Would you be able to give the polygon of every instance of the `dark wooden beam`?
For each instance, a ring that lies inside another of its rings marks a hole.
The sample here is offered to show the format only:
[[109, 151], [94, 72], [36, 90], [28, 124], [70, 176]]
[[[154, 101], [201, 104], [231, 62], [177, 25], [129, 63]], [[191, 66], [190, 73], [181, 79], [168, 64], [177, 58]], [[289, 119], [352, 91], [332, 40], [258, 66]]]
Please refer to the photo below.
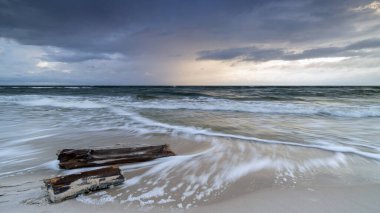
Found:
[[59, 163], [60, 168], [65, 169], [72, 169], [86, 167], [91, 167], [109, 165], [119, 164], [140, 162], [152, 160], [159, 158], [171, 156], [176, 154], [166, 145], [152, 146], [139, 147], [117, 148], [108, 148], [86, 149], [66, 149], [62, 150], [57, 153], [58, 157]]
[[65, 176], [61, 176], [43, 180], [47, 191], [49, 200], [52, 202], [60, 202], [67, 199], [73, 198], [80, 194], [86, 193], [92, 191], [98, 190], [121, 184], [124, 182], [124, 177], [121, 172], [118, 166], [113, 166], [109, 167], [103, 168]]

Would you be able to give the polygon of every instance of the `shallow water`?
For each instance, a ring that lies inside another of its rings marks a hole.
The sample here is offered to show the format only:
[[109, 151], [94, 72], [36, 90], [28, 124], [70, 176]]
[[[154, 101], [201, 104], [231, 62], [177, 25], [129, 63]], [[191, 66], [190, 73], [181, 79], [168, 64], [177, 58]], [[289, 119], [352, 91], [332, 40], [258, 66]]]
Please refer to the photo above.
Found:
[[178, 155], [149, 162], [121, 166], [127, 179], [124, 185], [108, 192], [79, 197], [77, 201], [93, 204], [99, 204], [116, 201], [122, 205], [155, 206], [169, 206], [179, 208], [189, 208], [228, 199], [267, 188], [303, 188], [310, 189], [320, 186], [341, 186], [380, 183], [380, 87], [0, 87], [0, 179], [31, 173], [45, 175], [67, 174], [69, 172], [58, 170], [55, 158], [56, 150], [64, 148], [115, 145], [119, 144], [138, 145], [169, 143]]

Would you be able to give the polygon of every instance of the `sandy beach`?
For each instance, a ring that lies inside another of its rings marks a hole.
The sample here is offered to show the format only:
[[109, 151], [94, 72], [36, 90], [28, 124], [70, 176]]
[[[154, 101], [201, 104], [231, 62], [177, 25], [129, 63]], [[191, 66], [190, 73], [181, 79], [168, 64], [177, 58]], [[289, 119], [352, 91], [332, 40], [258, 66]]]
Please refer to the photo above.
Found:
[[[380, 189], [380, 184], [375, 183], [380, 176], [378, 165], [368, 166], [368, 160], [353, 156], [347, 157], [343, 155], [316, 150], [312, 152], [308, 151], [307, 160], [303, 162], [287, 161], [283, 159], [279, 161], [270, 161], [266, 158], [256, 158], [248, 162], [252, 150], [262, 149], [264, 152], [268, 147], [264, 144], [252, 144], [245, 142], [231, 146], [215, 148], [205, 141], [199, 140], [195, 142], [178, 138], [154, 137], [154, 141], [150, 138], [120, 137], [123, 133], [94, 134], [89, 133], [69, 136], [74, 141], [81, 137], [90, 138], [98, 138], [98, 143], [92, 139], [91, 147], [100, 145], [104, 139], [114, 137], [116, 147], [120, 144], [119, 140], [136, 141], [145, 142], [143, 144], [161, 143], [172, 139], [171, 145], [178, 156], [147, 162], [120, 166], [127, 181], [123, 185], [81, 196], [74, 199], [55, 204], [50, 204], [43, 189], [42, 179], [59, 175], [69, 174], [90, 169], [80, 169], [65, 171], [59, 169], [55, 157], [55, 150], [70, 145], [67, 136], [55, 136], [58, 141], [67, 141], [58, 147], [50, 147], [43, 155], [39, 154], [38, 162], [46, 162], [34, 167], [36, 161], [29, 161], [30, 167], [22, 169], [18, 172], [10, 172], [1, 176], [1, 189], [0, 204], [2, 209], [11, 211], [54, 212], [64, 212], [69, 210], [73, 212], [102, 212], [106, 211], [121, 212], [143, 212], [147, 211], [160, 212], [180, 212], [184, 211], [197, 212], [208, 212], [212, 211], [229, 212], [279, 212], [341, 212], [376, 212], [380, 205], [376, 200]], [[36, 147], [43, 147], [43, 143], [51, 143], [52, 137], [48, 139], [40, 139], [30, 142]], [[275, 148], [278, 152], [291, 153], [293, 148], [281, 145]], [[323, 155], [326, 157], [309, 158], [313, 155], [318, 156]], [[301, 158], [305, 154], [300, 154], [292, 158]], [[71, 144], [76, 148], [84, 145]], [[372, 179], [369, 179], [367, 174], [371, 174]], [[240, 156], [235, 159], [231, 156]]]
[[[145, 212], [149, 211], [156, 212], [214, 212], [212, 211], [224, 212], [282, 212], [375, 212], [379, 209], [380, 205], [377, 201], [380, 189], [380, 184], [361, 184], [349, 186], [315, 186], [312, 188], [301, 187], [281, 188], [268, 188], [244, 194], [231, 192], [226, 198], [218, 198], [209, 203], [204, 203], [196, 207], [187, 209], [181, 208], [177, 206], [169, 206], [153, 205], [145, 207], [137, 204], [129, 204], [121, 203], [120, 199], [117, 195], [118, 189], [110, 189], [81, 197], [73, 200], [68, 200], [61, 203], [53, 204], [48, 203], [46, 199], [46, 195], [42, 192], [41, 187], [42, 183], [39, 176], [33, 175], [26, 175], [21, 178], [8, 178], [2, 179], [1, 191], [2, 191], [0, 203], [2, 211], [43, 212], [122, 212]], [[242, 183], [240, 187], [245, 188], [245, 183]]]
[[[380, 190], [380, 150], [376, 141], [378, 137], [378, 117], [368, 113], [369, 106], [362, 106], [362, 100], [356, 101], [355, 96], [348, 102], [338, 102], [332, 98], [327, 101], [326, 96], [316, 103], [316, 96], [301, 102], [293, 97], [281, 102], [273, 102], [271, 97], [267, 102], [249, 101], [196, 97], [189, 98], [187, 92], [183, 97], [173, 96], [161, 97], [162, 92], [155, 98], [134, 98], [137, 91], [126, 88], [118, 89], [134, 96], [102, 94], [94, 96], [81, 93], [68, 95], [59, 95], [67, 90], [59, 87], [45, 94], [9, 95], [0, 97], [0, 103], [5, 110], [0, 112], [4, 120], [1, 124], [0, 159], [0, 207], [3, 211], [58, 212], [126, 212], [184, 212], [232, 212], [377, 212], [380, 206], [377, 200]], [[66, 170], [58, 168], [57, 151], [66, 148], [88, 148], [156, 145], [168, 144], [177, 155], [145, 162], [119, 165], [126, 181], [121, 185], [84, 195], [60, 203], [50, 204], [43, 188], [43, 179], [86, 171], [96, 168]], [[368, 104], [377, 104], [378, 98], [367, 99]], [[238, 111], [230, 109], [233, 103]], [[150, 95], [156, 90], [151, 88]], [[137, 93], [139, 97], [146, 95]]]

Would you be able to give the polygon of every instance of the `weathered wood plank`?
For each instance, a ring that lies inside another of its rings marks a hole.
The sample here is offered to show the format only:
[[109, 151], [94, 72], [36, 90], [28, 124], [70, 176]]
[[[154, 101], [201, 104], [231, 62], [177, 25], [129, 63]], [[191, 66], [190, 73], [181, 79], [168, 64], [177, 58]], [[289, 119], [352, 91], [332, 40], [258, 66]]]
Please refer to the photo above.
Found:
[[67, 199], [73, 198], [80, 194], [86, 193], [92, 191], [98, 190], [121, 184], [124, 182], [124, 177], [121, 172], [118, 166], [109, 167], [93, 170], [80, 173], [46, 179], [44, 181], [48, 195], [49, 200], [52, 202], [60, 202]]
[[67, 169], [72, 169], [76, 168], [89, 167], [109, 165], [119, 164], [140, 162], [152, 160], [159, 158], [171, 156], [176, 154], [166, 145], [152, 146], [139, 147], [117, 148], [109, 148], [87, 149], [64, 149], [57, 153], [58, 157], [59, 163], [60, 168]]

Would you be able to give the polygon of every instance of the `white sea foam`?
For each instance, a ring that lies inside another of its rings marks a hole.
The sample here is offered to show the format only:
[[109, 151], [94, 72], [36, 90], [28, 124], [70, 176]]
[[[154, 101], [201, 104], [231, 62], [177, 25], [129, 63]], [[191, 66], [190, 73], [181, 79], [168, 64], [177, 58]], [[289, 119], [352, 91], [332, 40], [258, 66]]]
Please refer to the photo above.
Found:
[[12, 146], [8, 146], [0, 147], [0, 176], [9, 175], [22, 172], [25, 172], [38, 167], [40, 166], [34, 166], [22, 169], [13, 170], [9, 170], [9, 168], [15, 169], [14, 168], [14, 167], [22, 165], [26, 163], [26, 162], [30, 162], [36, 159], [37, 159], [37, 155], [42, 152], [42, 150], [33, 148], [32, 146], [23, 144], [24, 145]]
[[27, 145], [22, 145], [20, 146], [13, 146], [1, 147], [0, 150], [0, 157], [5, 157], [8, 159], [14, 158], [18, 158], [32, 155], [40, 152], [40, 150], [34, 149], [31, 146]]
[[[212, 196], [221, 193], [229, 186], [243, 177], [264, 170], [274, 170], [277, 175], [276, 178], [281, 178], [282, 183], [290, 182], [294, 185], [300, 172], [304, 175], [310, 172], [314, 172], [321, 168], [333, 169], [347, 165], [346, 158], [343, 154], [336, 154], [329, 157], [321, 158], [311, 158], [303, 162], [277, 156], [270, 157], [250, 147], [249, 144], [242, 144], [241, 154], [233, 149], [234, 145], [230, 144], [217, 143], [209, 149], [199, 154], [180, 156], [174, 156], [167, 160], [153, 166], [141, 175], [126, 180], [122, 190], [118, 190], [128, 197], [120, 203], [131, 202], [136, 202], [141, 206], [154, 204], [155, 205], [163, 205], [169, 203], [180, 208], [187, 208], [197, 203], [207, 200]], [[172, 195], [180, 195], [180, 199], [173, 199]]]
[[[136, 132], [140, 134], [153, 133], [187, 134], [192, 136], [197, 135], [216, 137], [221, 137], [249, 141], [284, 145], [318, 149], [335, 152], [350, 153], [373, 159], [380, 160], [380, 154], [367, 152], [361, 150], [351, 146], [339, 145], [331, 144], [326, 142], [315, 144], [308, 144], [286, 141], [282, 141], [258, 138], [257, 137], [222, 133], [200, 128], [189, 126], [184, 126], [168, 124], [152, 120], [142, 116], [137, 113], [117, 106], [121, 103], [115, 105], [111, 103], [107, 104], [86, 100], [78, 100], [65, 97], [61, 100], [60, 98], [48, 98], [36, 99], [35, 96], [32, 100], [26, 101], [17, 101], [17, 103], [34, 106], [52, 106], [68, 108], [107, 108], [119, 115], [127, 116], [133, 120], [138, 125], [134, 125]], [[303, 111], [304, 105], [294, 104], [273, 104], [270, 106], [262, 102], [256, 103], [255, 107], [241, 106], [222, 104], [224, 101], [212, 105], [203, 105], [203, 102], [199, 102], [201, 105], [186, 105], [186, 103], [179, 106], [171, 103], [166, 104], [158, 103], [150, 105], [148, 104], [141, 104], [141, 105], [125, 100], [130, 100], [128, 96], [128, 99], [122, 98], [124, 105], [136, 107], [151, 108], [151, 107], [167, 109], [178, 109], [183, 108], [208, 110], [216, 110], [217, 105], [221, 109], [225, 108], [230, 109], [238, 109], [260, 112], [273, 112], [285, 110], [281, 112], [302, 113], [308, 112], [311, 113], [319, 113], [319, 111], [312, 108]], [[355, 112], [349, 116], [363, 116], [366, 114], [356, 114]], [[375, 116], [377, 112], [373, 114], [367, 112], [366, 116], [370, 115]], [[127, 124], [126, 128], [131, 129], [130, 124]], [[211, 104], [208, 100], [206, 104]], [[362, 112], [358, 108], [358, 112]], [[363, 113], [366, 110], [362, 109]], [[380, 148], [376, 147], [378, 151]]]
[[348, 146], [331, 144], [331, 143], [307, 144], [285, 141], [281, 141], [275, 140], [265, 139], [249, 136], [231, 134], [216, 132], [209, 130], [195, 127], [187, 126], [173, 125], [160, 122], [156, 121], [143, 117], [136, 113], [131, 112], [118, 108], [112, 108], [113, 112], [117, 113], [121, 115], [128, 116], [134, 120], [147, 126], [148, 127], [155, 127], [172, 130], [171, 131], [172, 134], [179, 133], [194, 135], [202, 135], [207, 136], [229, 138], [247, 141], [275, 144], [293, 146], [305, 148], [310, 148], [323, 150], [327, 151], [354, 154], [364, 157], [373, 159], [380, 160], [380, 154], [376, 153], [372, 153], [359, 150], [357, 148]]
[[342, 105], [338, 106], [330, 105], [325, 105], [318, 103], [306, 102], [284, 102], [262, 101], [238, 101], [218, 99], [209, 98], [200, 100], [193, 99], [189, 100], [165, 100], [153, 101], [135, 102], [127, 103], [129, 107], [156, 109], [169, 109], [167, 110], [180, 109], [198, 110], [209, 111], [224, 111], [243, 112], [267, 114], [290, 114], [313, 115], [325, 115], [345, 117], [380, 117], [380, 107], [378, 104], [366, 105], [359, 105], [355, 106], [351, 105]]
[[6, 142], [1, 145], [3, 146], [14, 145], [24, 143], [35, 140], [47, 138], [53, 136], [57, 134], [47, 134], [49, 135], [44, 135], [32, 137], [25, 138], [9, 141]]
[[368, 103], [346, 103], [335, 104], [315, 102], [304, 102], [284, 101], [280, 102], [268, 101], [237, 101], [233, 100], [209, 98], [197, 99], [179, 99], [174, 100], [168, 99], [139, 101], [137, 100], [132, 100], [130, 96], [120, 97], [105, 97], [95, 100], [89, 100], [86, 98], [78, 96], [51, 96], [27, 95], [25, 96], [3, 96], [0, 101], [17, 103], [28, 106], [47, 106], [67, 108], [104, 108], [115, 104], [137, 109], [151, 109], [174, 110], [180, 109], [210, 111], [220, 111], [241, 112], [265, 114], [285, 114], [308, 115], [332, 116], [357, 118], [366, 117], [380, 117], [380, 106], [378, 102]]
[[16, 102], [16, 103], [28, 106], [48, 106], [64, 108], [80, 108], [85, 109], [100, 108], [104, 108], [105, 106], [101, 104], [86, 100], [74, 100], [66, 99], [46, 98], [40, 98], [42, 99], [37, 99], [26, 101], [20, 101]]
[[47, 162], [41, 165], [41, 167], [44, 167], [49, 169], [58, 171], [60, 170], [59, 165], [59, 161], [57, 160], [53, 160], [48, 162]]
[[[68, 89], [88, 89], [93, 87], [83, 86], [64, 86], [66, 87], [62, 87], [60, 88]], [[61, 87], [57, 87], [59, 88]]]
[[[111, 203], [115, 201], [116, 196], [112, 196], [107, 194], [100, 194], [102, 195], [98, 198], [94, 198], [93, 196], [81, 195], [80, 195], [75, 199], [78, 201], [86, 204], [97, 205], [103, 205], [103, 204], [111, 202]], [[96, 194], [95, 195], [96, 197]]]

